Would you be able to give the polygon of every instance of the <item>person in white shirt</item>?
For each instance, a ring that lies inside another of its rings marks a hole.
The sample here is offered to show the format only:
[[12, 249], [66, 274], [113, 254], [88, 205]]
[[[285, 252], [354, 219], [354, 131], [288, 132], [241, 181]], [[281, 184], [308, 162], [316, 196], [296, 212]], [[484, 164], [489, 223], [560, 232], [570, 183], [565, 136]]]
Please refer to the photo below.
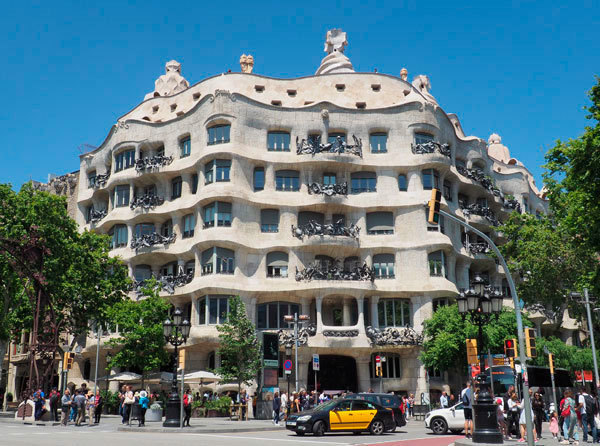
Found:
[[463, 409], [465, 421], [464, 427], [465, 433], [466, 438], [471, 438], [473, 431], [473, 418], [472, 414], [473, 394], [470, 381], [466, 381], [466, 386], [461, 392], [461, 401], [463, 405]]
[[288, 400], [288, 396], [285, 391], [282, 391], [280, 397], [281, 401], [280, 412], [280, 421], [281, 419], [285, 420], [286, 419]]
[[441, 408], [447, 408], [448, 406], [448, 400], [447, 393], [444, 391], [443, 391], [440, 397], [440, 404]]

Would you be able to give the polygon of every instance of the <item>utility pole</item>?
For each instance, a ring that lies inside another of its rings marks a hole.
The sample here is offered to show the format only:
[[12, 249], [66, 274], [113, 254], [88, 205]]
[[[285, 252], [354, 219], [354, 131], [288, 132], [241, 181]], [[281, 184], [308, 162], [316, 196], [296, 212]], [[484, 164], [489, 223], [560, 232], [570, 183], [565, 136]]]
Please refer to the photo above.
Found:
[[594, 334], [590, 304], [589, 299], [588, 288], [584, 288], [584, 294], [587, 313], [588, 324], [590, 335], [591, 344], [593, 359], [594, 370], [596, 385], [596, 395], [598, 391], [598, 386], [600, 386], [600, 380], [598, 368], [596, 352]]
[[293, 324], [294, 334], [295, 358], [295, 390], [298, 391], [299, 389], [298, 364], [298, 349], [299, 345], [298, 332], [299, 324], [307, 321], [311, 318], [307, 315], [298, 315], [298, 313], [294, 313], [294, 315], [288, 315], [284, 316], [284, 321]]
[[99, 357], [99, 353], [101, 338], [100, 334], [101, 332], [100, 324], [96, 323], [97, 339], [97, 347], [95, 364], [94, 393], [94, 398], [96, 398], [98, 381], [98, 369]]

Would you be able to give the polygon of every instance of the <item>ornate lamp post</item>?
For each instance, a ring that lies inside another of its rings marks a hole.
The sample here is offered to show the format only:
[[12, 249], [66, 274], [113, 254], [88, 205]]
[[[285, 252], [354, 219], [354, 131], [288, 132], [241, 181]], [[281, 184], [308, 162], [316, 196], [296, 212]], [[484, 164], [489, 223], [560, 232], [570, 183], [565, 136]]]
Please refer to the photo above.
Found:
[[181, 415], [180, 408], [181, 400], [178, 392], [177, 383], [178, 353], [178, 347], [186, 342], [190, 332], [191, 324], [186, 318], [184, 321], [182, 312], [180, 308], [176, 308], [172, 315], [173, 322], [168, 318], [163, 324], [163, 333], [166, 341], [174, 346], [173, 361], [173, 375], [171, 391], [167, 404], [166, 416], [163, 425], [165, 427], [180, 427], [180, 419]]
[[283, 320], [289, 324], [293, 324], [294, 334], [293, 340], [295, 347], [295, 389], [298, 393], [299, 389], [298, 364], [298, 333], [299, 325], [311, 319], [308, 315], [298, 315], [298, 313], [294, 313], [294, 315], [285, 315]]
[[[469, 313], [472, 322], [478, 326], [478, 345], [481, 353], [483, 350], [483, 326], [488, 323], [493, 317], [497, 318], [502, 309], [503, 296], [501, 292], [492, 289], [478, 273], [473, 280], [469, 289], [461, 292], [457, 300], [459, 312], [463, 318]], [[480, 390], [476, 401], [473, 405], [474, 421], [473, 443], [486, 443], [499, 444], [503, 443], [502, 435], [499, 429], [496, 416], [496, 405], [490, 393], [488, 383], [486, 379], [484, 357], [480, 354], [480, 372], [477, 378], [478, 385]], [[490, 367], [490, 381], [494, 378]]]

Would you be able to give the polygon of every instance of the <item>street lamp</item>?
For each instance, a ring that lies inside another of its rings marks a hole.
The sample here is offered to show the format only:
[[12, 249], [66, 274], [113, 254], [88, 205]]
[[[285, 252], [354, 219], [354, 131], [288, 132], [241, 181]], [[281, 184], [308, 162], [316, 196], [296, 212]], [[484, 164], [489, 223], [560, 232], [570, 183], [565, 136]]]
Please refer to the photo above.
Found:
[[293, 339], [295, 347], [295, 390], [298, 391], [299, 389], [298, 368], [298, 328], [299, 324], [306, 322], [311, 318], [307, 315], [298, 315], [298, 313], [294, 313], [294, 315], [285, 315], [283, 320], [289, 324], [293, 324], [294, 331], [294, 335]]
[[181, 402], [178, 391], [177, 384], [178, 354], [178, 347], [186, 342], [190, 332], [191, 324], [187, 319], [183, 320], [183, 314], [180, 308], [176, 308], [172, 315], [173, 320], [167, 319], [163, 324], [163, 333], [166, 341], [174, 346], [173, 361], [173, 372], [171, 392], [168, 400], [165, 420], [163, 424], [164, 427], [180, 427], [180, 420], [181, 416], [180, 407]]
[[[478, 345], [481, 353], [483, 350], [483, 325], [487, 324], [493, 318], [497, 318], [502, 309], [503, 294], [499, 291], [491, 289], [480, 275], [476, 274], [471, 283], [469, 289], [461, 292], [457, 300], [459, 312], [463, 318], [469, 313], [472, 322], [478, 326]], [[485, 373], [485, 364], [483, 354], [480, 353], [480, 372], [477, 379], [480, 390], [476, 401], [473, 405], [474, 421], [473, 443], [483, 443], [502, 444], [503, 440], [496, 418], [487, 415], [496, 413], [496, 405], [489, 391]], [[490, 364], [490, 382], [493, 378], [492, 364]]]

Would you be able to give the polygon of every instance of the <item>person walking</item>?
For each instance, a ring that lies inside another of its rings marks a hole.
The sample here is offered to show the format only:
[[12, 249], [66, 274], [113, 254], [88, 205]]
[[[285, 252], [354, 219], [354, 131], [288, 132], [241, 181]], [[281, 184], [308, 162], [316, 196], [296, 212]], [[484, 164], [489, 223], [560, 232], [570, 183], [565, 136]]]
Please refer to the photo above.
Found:
[[104, 401], [102, 396], [101, 395], [100, 391], [97, 391], [96, 395], [95, 396], [95, 406], [96, 404], [94, 422], [95, 424], [99, 424], [100, 422]]
[[440, 404], [441, 408], [447, 408], [449, 407], [449, 403], [447, 393], [444, 391], [443, 391], [440, 397]]
[[[142, 390], [140, 393], [139, 401], [140, 409], [140, 415], [138, 427], [144, 427], [145, 425], [145, 414], [148, 408], [149, 402], [148, 396], [146, 391]], [[189, 425], [189, 418], [187, 410], [186, 412], [186, 416], [188, 420], [188, 427]], [[191, 412], [191, 404], [190, 406], [190, 414]], [[189, 388], [188, 391], [189, 393]]]
[[60, 393], [58, 392], [56, 387], [53, 387], [53, 388], [49, 396], [49, 404], [51, 415], [51, 419], [57, 422], [59, 421], [58, 412], [58, 408], [60, 400]]
[[545, 418], [545, 404], [539, 392], [535, 392], [532, 401], [532, 408], [534, 416], [534, 425], [538, 440], [542, 438], [542, 424]]
[[464, 426], [465, 434], [466, 438], [471, 438], [473, 431], [473, 418], [472, 414], [473, 392], [471, 386], [471, 381], [467, 381], [464, 388], [461, 392], [461, 400], [463, 405], [463, 409], [465, 421]]
[[191, 391], [189, 388], [185, 391], [183, 399], [184, 416], [183, 425], [185, 427], [187, 422], [187, 426], [190, 427], [191, 408], [192, 399], [191, 395]]
[[278, 392], [275, 392], [274, 394], [272, 411], [273, 409], [273, 421], [275, 425], [279, 425], [279, 419], [281, 407], [281, 399]]
[[34, 417], [35, 421], [40, 421], [44, 413], [44, 409], [45, 401], [42, 390], [38, 389], [34, 394], [33, 400], [34, 402]]
[[564, 399], [561, 408], [561, 414], [564, 420], [563, 425], [563, 436], [564, 438], [561, 444], [570, 444], [572, 440], [577, 446], [579, 443], [579, 437], [577, 428], [577, 414], [576, 412], [577, 406], [573, 397], [573, 392], [568, 388], [564, 393]]
[[76, 393], [73, 401], [77, 411], [76, 426], [80, 426], [82, 422], [85, 422], [85, 414], [86, 402], [87, 400], [84, 394], [82, 394], [81, 390], [76, 390], [75, 393]]
[[281, 414], [279, 420], [287, 420], [289, 402], [288, 401], [288, 396], [286, 392], [282, 390], [280, 400], [281, 398], [281, 405], [280, 410]]
[[519, 422], [520, 416], [520, 402], [516, 393], [513, 391], [509, 400], [508, 401], [508, 415], [507, 420], [509, 439], [511, 439], [511, 433], [515, 431], [518, 439], [520, 436]]
[[580, 412], [583, 432], [583, 442], [588, 442], [588, 432], [592, 437], [592, 441], [597, 444], [598, 441], [598, 434], [595, 422], [595, 416], [598, 412], [597, 401], [594, 397], [586, 392], [584, 388], [580, 388], [580, 394], [578, 398]]
[[122, 424], [130, 424], [130, 418], [133, 404], [135, 403], [135, 399], [134, 394], [131, 386], [127, 386], [127, 390], [124, 396], [123, 401], [123, 409]]
[[409, 415], [412, 419], [414, 416], [414, 409], [415, 401], [414, 394], [411, 393], [408, 399], [408, 409]]
[[63, 426], [67, 426], [69, 419], [72, 401], [70, 391], [67, 387], [61, 399], [61, 423]]
[[88, 426], [92, 426], [94, 425], [95, 417], [95, 411], [96, 407], [95, 400], [95, 396], [92, 390], [88, 392], [86, 405], [88, 417]]
[[[527, 432], [526, 423], [525, 400], [524, 402], [524, 398], [519, 405], [520, 412], [519, 421], [520, 433], [521, 437], [517, 442], [526, 442], [526, 436]], [[537, 435], [535, 425], [533, 427], [533, 436], [534, 442], [537, 442]], [[532, 420], [534, 417], [533, 410], [530, 405], [531, 416]], [[531, 398], [530, 401], [531, 404]]]

